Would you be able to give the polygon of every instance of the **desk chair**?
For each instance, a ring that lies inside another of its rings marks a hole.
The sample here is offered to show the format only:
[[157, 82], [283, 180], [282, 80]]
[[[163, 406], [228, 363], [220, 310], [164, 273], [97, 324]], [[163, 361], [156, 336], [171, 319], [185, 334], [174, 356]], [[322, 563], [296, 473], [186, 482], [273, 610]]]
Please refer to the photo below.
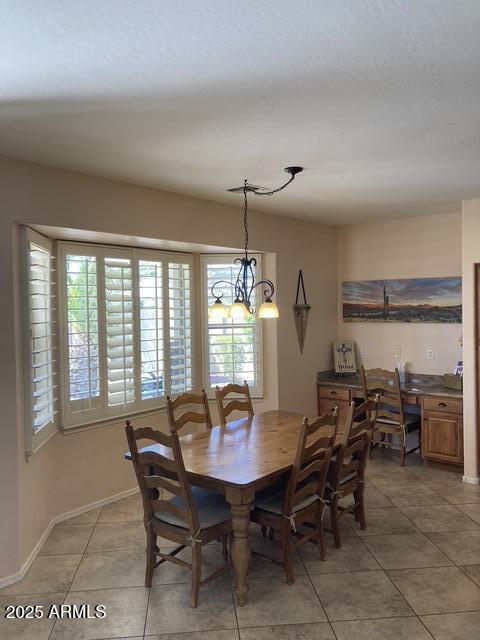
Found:
[[[370, 399], [378, 393], [380, 402], [374, 428], [374, 443], [400, 450], [400, 464], [404, 467], [406, 456], [420, 448], [420, 419], [418, 415], [405, 413], [402, 400], [399, 373], [397, 368], [394, 372], [382, 369], [372, 369], [368, 370], [362, 367], [362, 378], [364, 395], [365, 399]], [[411, 449], [407, 450], [407, 434], [418, 430], [418, 444]], [[398, 437], [400, 441], [394, 442], [393, 437]]]

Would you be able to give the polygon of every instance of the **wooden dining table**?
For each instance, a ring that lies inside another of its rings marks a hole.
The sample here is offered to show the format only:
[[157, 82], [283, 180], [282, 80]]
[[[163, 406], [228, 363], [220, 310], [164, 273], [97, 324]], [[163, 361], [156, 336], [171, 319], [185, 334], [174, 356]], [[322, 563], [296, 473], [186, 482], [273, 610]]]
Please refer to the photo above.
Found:
[[[180, 440], [185, 469], [192, 484], [224, 494], [232, 512], [233, 536], [231, 555], [236, 577], [236, 593], [239, 606], [244, 606], [247, 600], [248, 588], [247, 578], [251, 552], [249, 543], [250, 513], [257, 492], [274, 484], [283, 474], [291, 469], [295, 456], [303, 414], [273, 410], [256, 415], [252, 418], [244, 418], [228, 423], [226, 427], [217, 426], [202, 432], [181, 436]], [[151, 445], [141, 451], [153, 451], [168, 455], [161, 445]], [[343, 441], [343, 425], [339, 425], [336, 447]]]

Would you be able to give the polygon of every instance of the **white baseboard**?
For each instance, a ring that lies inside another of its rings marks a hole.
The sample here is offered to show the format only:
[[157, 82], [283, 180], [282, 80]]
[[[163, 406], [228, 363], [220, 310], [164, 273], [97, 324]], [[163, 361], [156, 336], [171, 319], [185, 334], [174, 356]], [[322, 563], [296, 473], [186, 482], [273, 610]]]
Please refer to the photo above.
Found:
[[476, 477], [462, 476], [462, 479], [464, 483], [479, 485], [480, 483], [480, 477]]
[[115, 502], [135, 494], [139, 492], [139, 488], [135, 487], [95, 502], [62, 514], [55, 516], [48, 525], [21, 568], [19, 572], [0, 579], [0, 589], [20, 581], [23, 579], [47, 538], [55, 525], [74, 517], [111, 503]]

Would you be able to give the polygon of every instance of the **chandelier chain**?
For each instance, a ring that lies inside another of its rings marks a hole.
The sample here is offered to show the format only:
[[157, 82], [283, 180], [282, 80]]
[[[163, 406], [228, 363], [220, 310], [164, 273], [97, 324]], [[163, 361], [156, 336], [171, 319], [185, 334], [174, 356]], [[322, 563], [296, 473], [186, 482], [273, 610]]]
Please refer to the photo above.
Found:
[[295, 176], [294, 173], [289, 180], [286, 183], [279, 187], [275, 189], [268, 191], [261, 191], [257, 190], [257, 189], [253, 191], [254, 195], [259, 196], [270, 196], [281, 191], [285, 188], [294, 180]]
[[244, 222], [245, 244], [245, 255], [247, 258], [248, 252], [248, 243], [249, 239], [248, 226], [248, 211], [247, 188], [247, 178], [244, 181]]

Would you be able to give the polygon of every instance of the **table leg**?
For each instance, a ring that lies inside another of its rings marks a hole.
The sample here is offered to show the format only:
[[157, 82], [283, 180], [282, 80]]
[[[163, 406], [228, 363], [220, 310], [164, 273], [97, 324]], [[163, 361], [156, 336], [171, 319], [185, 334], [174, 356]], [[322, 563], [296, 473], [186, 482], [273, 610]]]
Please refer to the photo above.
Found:
[[249, 540], [250, 516], [251, 506], [254, 500], [254, 492], [250, 489], [231, 488], [227, 487], [226, 495], [226, 499], [230, 504], [232, 516], [233, 536], [231, 555], [235, 573], [235, 589], [239, 606], [245, 605], [247, 600], [248, 586], [247, 579], [249, 563], [251, 554]]

